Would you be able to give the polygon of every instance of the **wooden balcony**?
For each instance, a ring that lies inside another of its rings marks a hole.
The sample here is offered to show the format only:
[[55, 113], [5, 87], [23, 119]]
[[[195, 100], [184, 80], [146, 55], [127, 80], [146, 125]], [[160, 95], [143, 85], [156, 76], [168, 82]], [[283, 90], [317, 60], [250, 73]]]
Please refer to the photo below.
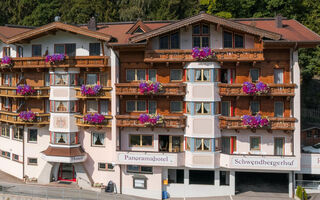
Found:
[[48, 113], [36, 113], [36, 116], [34, 121], [30, 122], [26, 122], [21, 120], [18, 115], [20, 114], [18, 113], [4, 111], [0, 111], [0, 122], [5, 123], [13, 124], [18, 125], [31, 125], [29, 126], [36, 125], [41, 127], [42, 126], [47, 125], [49, 124], [50, 114]]
[[28, 95], [26, 96], [17, 94], [16, 90], [16, 86], [0, 86], [0, 97], [5, 97], [22, 98], [49, 98], [49, 95], [50, 87], [34, 87], [32, 88], [36, 91], [34, 95]]
[[[160, 124], [155, 127], [170, 128], [185, 128], [186, 126], [186, 116], [182, 115], [180, 116], [163, 116], [163, 124]], [[117, 127], [137, 127], [135, 128], [145, 127], [145, 125], [140, 123], [139, 120], [139, 115], [118, 115], [116, 116], [117, 122]]]
[[[274, 130], [292, 131], [296, 128], [295, 127], [294, 125], [296, 120], [295, 118], [287, 117], [282, 118], [278, 117], [269, 117], [269, 125], [270, 126], [261, 128], [261, 129]], [[251, 129], [243, 125], [241, 118], [242, 117], [230, 117], [220, 116], [219, 119], [220, 129], [232, 129], [236, 130], [243, 129]]]
[[119, 84], [115, 84], [116, 88], [116, 94], [121, 96], [126, 95], [150, 95], [173, 96], [185, 96], [186, 94], [186, 84], [182, 83], [163, 83], [162, 86], [162, 90], [159, 92], [155, 94], [141, 94], [139, 90], [139, 83], [117, 83]]
[[[261, 96], [278, 96], [293, 97], [295, 94], [295, 90], [296, 84], [268, 84], [268, 85], [270, 88], [270, 92], [266, 94], [258, 95]], [[242, 84], [232, 84], [220, 83], [218, 84], [220, 91], [219, 90], [220, 96], [254, 96], [243, 92], [242, 88]]]
[[81, 127], [88, 128], [92, 127], [99, 128], [108, 128], [112, 127], [112, 121], [111, 123], [112, 116], [110, 115], [104, 115], [105, 119], [101, 124], [90, 124], [86, 122], [83, 120], [84, 116], [85, 115], [75, 115], [76, 120], [76, 124]]
[[70, 67], [91, 68], [104, 68], [108, 66], [108, 61], [109, 57], [107, 56], [82, 56], [70, 57], [66, 56], [64, 61], [58, 62], [54, 64], [52, 64], [45, 62], [46, 57], [28, 57], [16, 58], [12, 58], [13, 62], [13, 68], [39, 68], [60, 67]]
[[100, 92], [98, 96], [83, 96], [81, 93], [81, 89], [82, 88], [78, 87], [76, 89], [75, 87], [76, 93], [76, 97], [80, 99], [111, 99], [111, 93], [112, 87], [103, 87]]
[[[212, 51], [214, 51], [217, 57], [212, 60], [216, 61], [225, 62], [237, 62], [244, 61], [248, 62], [257, 61], [263, 61], [264, 59], [263, 50], [261, 49], [216, 49]], [[154, 63], [161, 62], [190, 62], [197, 61], [191, 56], [192, 50], [190, 49], [185, 50], [181, 49], [176, 49], [174, 50], [147, 50], [145, 51], [145, 55], [144, 62], [152, 62], [150, 63], [156, 62]]]

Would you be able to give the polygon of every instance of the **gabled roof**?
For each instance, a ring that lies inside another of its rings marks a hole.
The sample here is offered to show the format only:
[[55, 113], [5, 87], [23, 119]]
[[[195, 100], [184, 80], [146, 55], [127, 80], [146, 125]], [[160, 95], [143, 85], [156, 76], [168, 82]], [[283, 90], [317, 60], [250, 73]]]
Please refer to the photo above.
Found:
[[203, 13], [200, 14], [189, 18], [184, 19], [168, 25], [151, 31], [140, 35], [134, 36], [129, 40], [132, 42], [138, 42], [153, 37], [160, 35], [164, 33], [172, 31], [183, 27], [189, 25], [202, 21], [206, 21], [218, 24], [225, 27], [245, 32], [250, 34], [257, 35], [263, 38], [268, 38], [270, 39], [277, 40], [281, 39], [281, 34], [280, 34], [265, 30], [245, 24], [240, 23], [230, 20]]
[[147, 26], [145, 25], [141, 19], [138, 19], [140, 20], [136, 20], [138, 21], [129, 29], [127, 33], [129, 34], [133, 34], [139, 27], [142, 31], [143, 29], [144, 34], [145, 32], [149, 32], [151, 29]]
[[6, 43], [15, 43], [20, 41], [29, 40], [33, 39], [57, 30], [62, 30], [66, 31], [83, 35], [101, 40], [108, 41], [113, 37], [110, 35], [94, 31], [92, 31], [88, 29], [84, 29], [77, 26], [66, 24], [59, 22], [54, 22], [49, 24], [48, 24], [34, 29], [26, 32], [21, 33], [12, 37], [8, 39]]

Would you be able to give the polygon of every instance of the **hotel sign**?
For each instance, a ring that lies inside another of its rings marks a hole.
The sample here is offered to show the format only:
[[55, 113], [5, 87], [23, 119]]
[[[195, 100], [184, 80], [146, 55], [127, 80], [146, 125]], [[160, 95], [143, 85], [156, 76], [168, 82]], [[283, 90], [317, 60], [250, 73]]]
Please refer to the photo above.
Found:
[[231, 164], [232, 166], [242, 168], [242, 167], [249, 168], [264, 168], [283, 169], [290, 169], [297, 168], [298, 163], [296, 158], [285, 158], [281, 157], [277, 158], [275, 157], [271, 158], [263, 157], [233, 157], [231, 160]]
[[149, 165], [168, 166], [176, 166], [177, 164], [177, 155], [173, 154], [165, 154], [147, 153], [145, 154], [133, 153], [129, 152], [131, 153], [118, 153], [118, 164], [138, 164]]

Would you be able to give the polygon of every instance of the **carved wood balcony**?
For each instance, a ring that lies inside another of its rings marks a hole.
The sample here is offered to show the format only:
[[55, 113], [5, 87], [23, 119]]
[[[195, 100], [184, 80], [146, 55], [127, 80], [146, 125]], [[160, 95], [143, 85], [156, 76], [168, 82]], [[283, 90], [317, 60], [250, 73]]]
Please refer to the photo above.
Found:
[[[263, 50], [261, 49], [213, 49], [216, 55], [216, 58], [212, 60], [223, 62], [226, 61], [226, 62], [257, 61], [263, 61], [264, 59]], [[156, 62], [154, 63], [161, 62], [190, 62], [197, 61], [191, 56], [192, 50], [190, 49], [176, 49], [174, 50], [147, 50], [145, 51], [145, 55], [144, 62], [152, 62], [150, 63]]]
[[162, 90], [155, 94], [144, 94], [140, 93], [139, 88], [139, 84], [141, 83], [117, 83], [116, 85], [115, 83], [116, 89], [116, 94], [121, 96], [128, 95], [150, 95], [173, 96], [185, 96], [186, 94], [186, 84], [182, 83], [163, 83], [162, 86]]
[[39, 68], [58, 67], [71, 67], [90, 68], [95, 67], [100, 68], [104, 68], [108, 66], [108, 61], [109, 57], [107, 56], [81, 56], [71, 57], [67, 56], [66, 55], [65, 60], [58, 62], [54, 64], [47, 63], [45, 57], [30, 57], [12, 58], [13, 64], [13, 68]]
[[[155, 126], [153, 127], [168, 128], [185, 128], [186, 124], [186, 116], [182, 115], [180, 116], [162, 116], [163, 118], [163, 123]], [[118, 115], [116, 116], [117, 122], [117, 127], [133, 127], [140, 128], [145, 127], [145, 125], [140, 123], [139, 119], [139, 115]]]
[[[293, 131], [295, 128], [295, 123], [296, 119], [291, 117], [269, 117], [269, 125], [268, 127], [256, 128], [259, 129], [278, 130], [289, 131]], [[232, 129], [236, 130], [243, 129], [250, 129], [250, 127], [244, 126], [242, 121], [241, 118], [242, 117], [233, 117], [219, 116], [219, 119], [220, 129]]]
[[[267, 84], [270, 88], [270, 92], [266, 94], [256, 95], [259, 96], [280, 96], [293, 97], [295, 94], [295, 90], [296, 84]], [[242, 84], [232, 84], [220, 83], [218, 84], [220, 92], [219, 90], [219, 92], [220, 96], [254, 96], [243, 92], [242, 88]]]
[[101, 124], [91, 124], [84, 121], [84, 118], [85, 114], [83, 115], [75, 115], [76, 120], [76, 124], [81, 127], [88, 128], [92, 127], [101, 128], [110, 128], [112, 125], [111, 119], [114, 118], [110, 115], [104, 115], [104, 119], [105, 118]]
[[16, 88], [17, 90], [16, 86], [0, 86], [0, 97], [5, 97], [22, 98], [49, 98], [49, 95], [50, 87], [34, 87], [32, 88], [36, 91], [35, 94], [31, 95], [26, 95], [26, 96], [18, 94], [17, 95]]
[[83, 96], [81, 93], [81, 88], [79, 87], [74, 88], [76, 91], [76, 98], [83, 99], [111, 99], [111, 93], [112, 87], [103, 87], [100, 92], [99, 95], [95, 96]]
[[50, 114], [48, 113], [35, 113], [36, 115], [35, 120], [31, 122], [27, 122], [20, 119], [19, 117], [19, 113], [10, 112], [6, 111], [0, 111], [0, 122], [5, 123], [13, 124], [18, 125], [35, 125], [40, 126], [49, 125]]

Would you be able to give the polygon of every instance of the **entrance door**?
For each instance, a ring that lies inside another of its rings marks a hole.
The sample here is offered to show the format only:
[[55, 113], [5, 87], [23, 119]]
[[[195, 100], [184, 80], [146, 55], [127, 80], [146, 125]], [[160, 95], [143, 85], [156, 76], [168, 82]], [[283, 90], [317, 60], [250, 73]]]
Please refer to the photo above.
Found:
[[61, 163], [59, 169], [58, 176], [58, 180], [67, 181], [71, 181], [75, 182], [76, 180], [76, 174], [74, 168], [75, 167], [71, 164], [67, 163]]

